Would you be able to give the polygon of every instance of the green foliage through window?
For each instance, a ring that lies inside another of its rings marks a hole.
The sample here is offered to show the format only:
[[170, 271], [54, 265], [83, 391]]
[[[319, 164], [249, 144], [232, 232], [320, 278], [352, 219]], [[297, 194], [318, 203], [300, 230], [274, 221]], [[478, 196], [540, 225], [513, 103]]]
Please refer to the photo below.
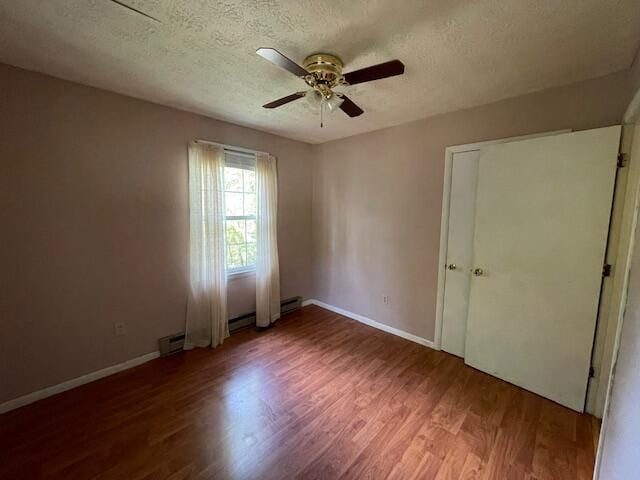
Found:
[[255, 267], [257, 251], [256, 224], [255, 171], [246, 169], [226, 166], [224, 171], [227, 255], [227, 267], [230, 272], [248, 269]]

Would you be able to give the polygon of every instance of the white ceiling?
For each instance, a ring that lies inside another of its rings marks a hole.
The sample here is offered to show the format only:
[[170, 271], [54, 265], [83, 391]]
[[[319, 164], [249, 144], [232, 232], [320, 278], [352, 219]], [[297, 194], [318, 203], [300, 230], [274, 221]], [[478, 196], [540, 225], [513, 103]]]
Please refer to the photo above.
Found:
[[[0, 61], [36, 71], [200, 113], [307, 142], [318, 143], [555, 86], [602, 75], [629, 68], [640, 40], [640, 2], [636, 0], [399, 0], [377, 1], [251, 0], [123, 0], [130, 5], [162, 20], [158, 24], [106, 0], [0, 0]], [[323, 130], [303, 99], [275, 110], [262, 109], [261, 104], [303, 89], [305, 83], [254, 54], [257, 47], [274, 47], [300, 64], [305, 56], [319, 50], [339, 54], [346, 63], [345, 72], [396, 58], [406, 63], [406, 75], [346, 88], [349, 97], [366, 111], [354, 120], [339, 112], [327, 118]]]

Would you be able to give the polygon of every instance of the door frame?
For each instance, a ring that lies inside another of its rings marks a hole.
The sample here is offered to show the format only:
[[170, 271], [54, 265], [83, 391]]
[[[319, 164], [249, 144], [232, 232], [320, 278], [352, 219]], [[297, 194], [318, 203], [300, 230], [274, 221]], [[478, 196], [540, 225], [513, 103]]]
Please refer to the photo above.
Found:
[[552, 131], [498, 139], [454, 146], [449, 146], [445, 148], [445, 160], [443, 194], [438, 267], [436, 310], [436, 316], [434, 340], [434, 348], [441, 351], [445, 284], [445, 266], [447, 257], [451, 184], [452, 176], [453, 154], [479, 150], [485, 146], [554, 135], [573, 132], [572, 128]]
[[[613, 342], [612, 350], [608, 365], [603, 365], [601, 375], [598, 376], [597, 393], [598, 397], [604, 397], [603, 415], [594, 468], [594, 480], [599, 479], [604, 445], [610, 435], [609, 428], [611, 409], [611, 399], [616, 378], [615, 374], [618, 360], [622, 331], [625, 319], [629, 293], [628, 286], [632, 260], [634, 255], [639, 255], [637, 234], [638, 214], [640, 210], [640, 120], [636, 111], [634, 115], [630, 115], [629, 122], [623, 125], [623, 133], [627, 132], [627, 142], [623, 137], [622, 153], [627, 155], [629, 169], [624, 202], [624, 210], [619, 243], [617, 276], [619, 274], [621, 285], [613, 293], [617, 296], [607, 319], [609, 331], [613, 330], [612, 335], [607, 335], [607, 342]], [[636, 95], [635, 99], [640, 97]]]
[[608, 283], [603, 284], [599, 322], [594, 345], [592, 360], [595, 375], [590, 382], [587, 399], [586, 411], [603, 420], [607, 413], [607, 398], [617, 355], [617, 338], [622, 325], [627, 293], [627, 285], [632, 252], [636, 238], [635, 231], [640, 198], [640, 122], [623, 124], [622, 129], [621, 153], [625, 156], [625, 166], [618, 170], [618, 190], [615, 197], [609, 241], [611, 254], [607, 256], [607, 262], [613, 266], [612, 273]]

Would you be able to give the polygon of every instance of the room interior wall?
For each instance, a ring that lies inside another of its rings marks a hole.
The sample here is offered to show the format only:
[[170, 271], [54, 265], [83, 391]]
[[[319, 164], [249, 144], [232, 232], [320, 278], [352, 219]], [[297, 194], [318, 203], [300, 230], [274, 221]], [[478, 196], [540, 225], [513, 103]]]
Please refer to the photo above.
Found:
[[509, 99], [479, 107], [447, 114], [314, 146], [312, 217], [313, 257], [313, 293], [315, 299], [428, 340], [433, 340], [435, 328], [436, 293], [445, 147], [554, 130], [569, 129], [579, 130], [619, 124], [632, 94], [632, 83], [629, 70], [607, 76]]
[[[198, 138], [267, 151], [278, 157], [279, 181], [279, 233], [282, 297], [310, 296], [311, 238], [311, 146], [262, 132], [0, 64], [0, 266], [0, 402], [104, 368], [157, 350], [157, 338], [183, 330], [188, 280], [188, 219], [187, 142]], [[255, 309], [255, 278], [246, 276], [229, 280], [229, 312], [231, 318]], [[125, 322], [126, 336], [114, 336], [115, 322]]]
[[624, 117], [624, 123], [635, 124], [640, 116], [640, 47], [636, 53], [636, 55], [630, 69], [632, 87], [635, 92], [626, 110]]
[[[271, 152], [278, 157], [280, 197], [279, 233], [283, 298], [295, 295], [316, 299], [428, 340], [433, 340], [444, 156], [446, 146], [567, 128], [584, 129], [619, 123], [631, 94], [629, 71], [315, 146], [0, 64], [0, 219], [4, 232], [1, 242], [0, 321], [0, 402], [154, 351], [158, 337], [182, 330], [186, 300], [188, 264], [186, 143], [196, 137]], [[246, 275], [229, 280], [229, 317], [254, 310], [255, 278]], [[114, 337], [112, 324], [121, 321], [128, 327], [125, 337]]]

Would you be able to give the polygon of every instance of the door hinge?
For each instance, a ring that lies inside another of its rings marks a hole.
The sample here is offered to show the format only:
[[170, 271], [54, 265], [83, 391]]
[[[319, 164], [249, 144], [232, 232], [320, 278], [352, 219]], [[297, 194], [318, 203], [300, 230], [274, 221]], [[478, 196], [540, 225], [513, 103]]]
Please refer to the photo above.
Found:
[[622, 168], [626, 166], [627, 160], [627, 155], [624, 153], [619, 153], [617, 157], [617, 166], [618, 168]]
[[595, 376], [595, 370], [593, 366], [590, 366], [589, 371], [589, 378], [594, 378]]
[[603, 267], [602, 276], [605, 277], [611, 277], [612, 265], [609, 264], [605, 264]]

